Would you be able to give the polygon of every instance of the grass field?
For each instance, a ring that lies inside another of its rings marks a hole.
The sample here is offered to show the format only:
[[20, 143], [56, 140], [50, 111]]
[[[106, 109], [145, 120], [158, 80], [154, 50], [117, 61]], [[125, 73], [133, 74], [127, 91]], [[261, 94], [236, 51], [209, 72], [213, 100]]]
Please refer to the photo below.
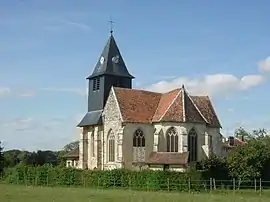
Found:
[[136, 192], [128, 190], [98, 190], [82, 188], [60, 188], [38, 187], [30, 187], [11, 185], [0, 185], [0, 201], [3, 202], [144, 202], [148, 202], [152, 201], [157, 202], [176, 202], [180, 201], [187, 202], [227, 202], [232, 201], [237, 202], [244, 201], [251, 202], [258, 201], [263, 202], [270, 201], [270, 193], [260, 196], [253, 191], [249, 191], [245, 193], [239, 193], [235, 194], [232, 192], [217, 193], [213, 194], [207, 193], [199, 193], [195, 194], [183, 193], [142, 192]]

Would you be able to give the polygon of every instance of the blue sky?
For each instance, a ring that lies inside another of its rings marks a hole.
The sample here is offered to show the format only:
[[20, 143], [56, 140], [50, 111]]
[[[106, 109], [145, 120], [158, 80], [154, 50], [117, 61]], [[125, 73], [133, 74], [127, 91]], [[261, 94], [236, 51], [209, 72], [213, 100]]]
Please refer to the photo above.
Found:
[[109, 20], [111, 15], [115, 23], [115, 38], [130, 72], [136, 76], [134, 87], [158, 91], [166, 91], [184, 84], [191, 94], [210, 94], [218, 115], [223, 126], [223, 134], [228, 134], [240, 125], [249, 129], [263, 127], [270, 130], [270, 94], [268, 93], [270, 72], [270, 29], [269, 25], [270, 13], [270, 2], [265, 0], [253, 1], [240, 0], [236, 2], [207, 0], [203, 1], [160, 1], [100, 0], [90, 1], [82, 0], [78, 1], [72, 0], [30, 0], [20, 1], [10, 0], [0, 2], [0, 137], [6, 149], [16, 148], [32, 150], [41, 149], [58, 149], [70, 141], [78, 139], [79, 131], [75, 126], [86, 111], [86, 78], [92, 71], [107, 40], [109, 33]]

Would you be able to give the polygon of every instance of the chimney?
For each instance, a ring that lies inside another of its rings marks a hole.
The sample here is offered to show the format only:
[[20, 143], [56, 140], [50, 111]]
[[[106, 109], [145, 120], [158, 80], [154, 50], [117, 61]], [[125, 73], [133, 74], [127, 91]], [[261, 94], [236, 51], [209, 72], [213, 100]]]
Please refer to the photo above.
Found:
[[233, 136], [229, 136], [228, 141], [229, 139], [229, 146], [234, 146], [234, 137]]
[[240, 138], [243, 143], [245, 140], [244, 135], [240, 135], [242, 136]]

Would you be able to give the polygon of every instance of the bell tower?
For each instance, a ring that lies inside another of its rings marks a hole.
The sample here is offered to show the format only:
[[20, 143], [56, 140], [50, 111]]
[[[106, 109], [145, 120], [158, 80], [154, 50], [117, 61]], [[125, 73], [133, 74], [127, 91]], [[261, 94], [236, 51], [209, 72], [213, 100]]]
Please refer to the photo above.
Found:
[[110, 32], [110, 36], [99, 58], [91, 75], [87, 77], [89, 82], [88, 87], [88, 112], [79, 124], [78, 126], [80, 127], [94, 125], [101, 125], [101, 114], [103, 109], [105, 105], [110, 91], [112, 86], [132, 89], [132, 80], [134, 77], [128, 71], [122, 56], [117, 45], [113, 35], [112, 29]]

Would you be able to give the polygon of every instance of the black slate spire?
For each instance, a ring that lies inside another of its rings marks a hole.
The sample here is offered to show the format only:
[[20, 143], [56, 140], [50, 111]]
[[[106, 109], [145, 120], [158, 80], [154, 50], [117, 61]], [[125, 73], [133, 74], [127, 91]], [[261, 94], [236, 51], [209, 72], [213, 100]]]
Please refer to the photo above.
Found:
[[108, 97], [112, 86], [131, 89], [132, 87], [132, 80], [134, 77], [129, 73], [114, 39], [112, 29], [111, 30], [109, 39], [96, 65], [92, 74], [87, 78], [89, 82], [88, 89], [88, 111], [81, 121], [78, 125], [78, 127], [81, 127], [95, 125], [102, 125], [102, 113]]
[[134, 78], [128, 71], [115, 40], [113, 36], [111, 30], [111, 34], [104, 49], [103, 50], [101, 55], [95, 67], [93, 73], [86, 79], [90, 79], [98, 76], [105, 75], [119, 76], [129, 78]]

